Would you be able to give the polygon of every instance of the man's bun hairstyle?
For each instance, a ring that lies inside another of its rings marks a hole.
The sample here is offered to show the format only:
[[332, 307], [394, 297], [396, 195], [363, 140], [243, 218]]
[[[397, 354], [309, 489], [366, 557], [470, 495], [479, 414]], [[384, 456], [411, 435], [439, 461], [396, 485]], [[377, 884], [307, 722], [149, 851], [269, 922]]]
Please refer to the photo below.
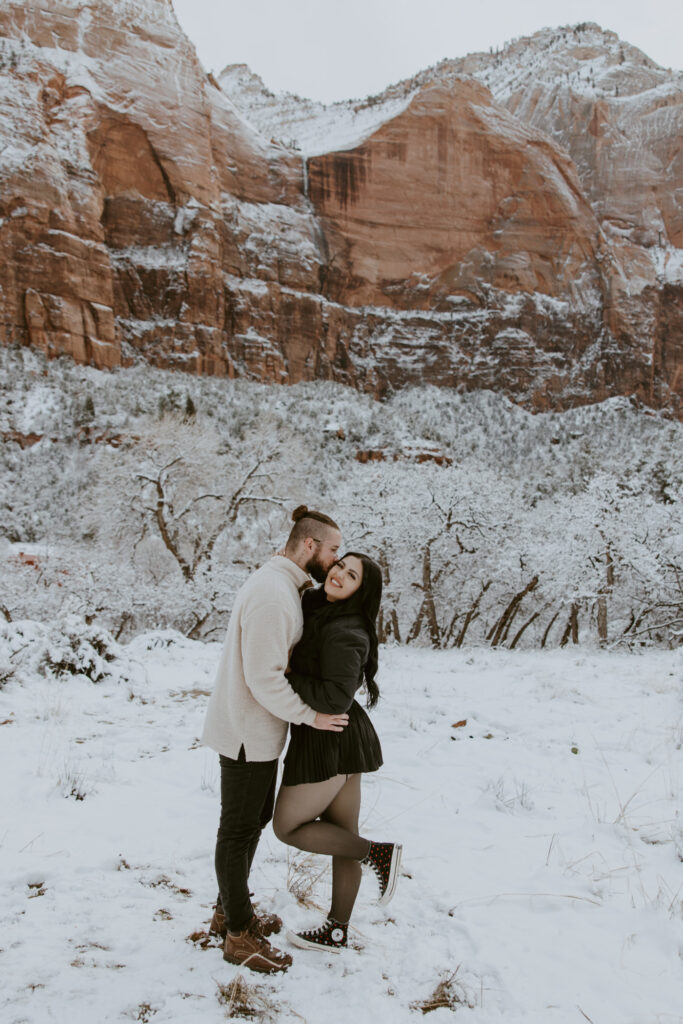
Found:
[[291, 518], [294, 524], [287, 541], [287, 547], [294, 547], [310, 536], [315, 536], [316, 524], [320, 524], [326, 528], [340, 531], [337, 523], [330, 517], [321, 512], [309, 509], [306, 505], [300, 505], [292, 511]]

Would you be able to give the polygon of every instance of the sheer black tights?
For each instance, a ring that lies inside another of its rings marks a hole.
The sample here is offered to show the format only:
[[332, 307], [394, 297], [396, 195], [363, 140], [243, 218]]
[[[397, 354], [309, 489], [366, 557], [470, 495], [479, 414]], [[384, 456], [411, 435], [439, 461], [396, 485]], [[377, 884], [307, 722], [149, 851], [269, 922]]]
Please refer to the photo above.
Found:
[[349, 922], [361, 879], [360, 861], [367, 855], [371, 843], [358, 835], [361, 786], [361, 775], [339, 775], [323, 782], [281, 787], [276, 802], [273, 826], [275, 834], [282, 842], [305, 851], [331, 855], [333, 859], [332, 868], [333, 877], [330, 916], [341, 923]]

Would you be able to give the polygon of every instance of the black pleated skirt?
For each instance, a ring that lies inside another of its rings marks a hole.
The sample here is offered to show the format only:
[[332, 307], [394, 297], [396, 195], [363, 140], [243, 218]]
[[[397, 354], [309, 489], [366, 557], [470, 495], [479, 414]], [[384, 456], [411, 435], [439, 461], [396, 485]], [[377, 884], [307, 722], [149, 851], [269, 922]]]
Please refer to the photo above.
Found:
[[339, 774], [352, 774], [376, 771], [383, 763], [380, 741], [367, 713], [355, 700], [349, 709], [349, 723], [341, 733], [321, 731], [306, 725], [291, 725], [289, 745], [284, 760], [283, 784], [287, 786], [324, 781]]

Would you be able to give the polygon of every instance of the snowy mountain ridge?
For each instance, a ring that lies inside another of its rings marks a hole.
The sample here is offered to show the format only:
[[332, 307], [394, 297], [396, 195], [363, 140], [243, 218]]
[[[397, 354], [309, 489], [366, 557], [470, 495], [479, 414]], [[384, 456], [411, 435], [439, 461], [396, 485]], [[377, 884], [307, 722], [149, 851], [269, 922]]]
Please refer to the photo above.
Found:
[[343, 101], [327, 105], [317, 101], [304, 99], [289, 93], [274, 94], [267, 89], [259, 76], [250, 71], [247, 65], [228, 65], [219, 75], [220, 86], [241, 113], [267, 138], [275, 138], [287, 146], [301, 151], [304, 158], [327, 152], [352, 148], [386, 122], [405, 110], [418, 87], [401, 94], [389, 90], [382, 97], [361, 102]]
[[615, 96], [628, 97], [655, 90], [665, 96], [683, 88], [683, 72], [663, 69], [636, 47], [622, 40], [617, 34], [594, 23], [585, 23], [578, 25], [542, 29], [532, 35], [511, 40], [499, 51], [477, 52], [456, 58], [447, 58], [409, 78], [388, 86], [383, 92], [363, 99], [352, 99], [326, 104], [289, 93], [272, 93], [262, 79], [244, 64], [226, 66], [218, 77], [221, 87], [244, 115], [267, 137], [277, 137], [308, 154], [346, 148], [347, 142], [344, 131], [336, 132], [335, 125], [346, 124], [348, 141], [356, 128], [356, 142], [397, 113], [403, 104], [407, 105], [419, 89], [433, 82], [451, 83], [462, 78], [473, 78], [485, 85], [499, 102], [506, 102], [517, 90], [526, 88], [532, 83], [539, 87], [561, 85], [588, 97]]

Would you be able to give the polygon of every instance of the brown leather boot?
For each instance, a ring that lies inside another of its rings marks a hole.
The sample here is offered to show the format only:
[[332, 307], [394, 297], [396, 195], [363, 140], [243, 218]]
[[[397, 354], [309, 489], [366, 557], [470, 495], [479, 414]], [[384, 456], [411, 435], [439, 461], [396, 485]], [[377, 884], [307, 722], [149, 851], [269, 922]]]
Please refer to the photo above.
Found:
[[[279, 916], [273, 913], [264, 912], [255, 914], [258, 921], [260, 930], [263, 936], [267, 937], [272, 934], [276, 934], [280, 932], [283, 926], [283, 922]], [[215, 935], [221, 935], [224, 939], [227, 934], [227, 924], [222, 908], [216, 905], [209, 929], [209, 933]]]
[[273, 973], [286, 971], [292, 962], [291, 956], [271, 946], [259, 928], [258, 920], [255, 915], [245, 930], [236, 935], [226, 934], [223, 957], [225, 961], [243, 966], [260, 973]]

